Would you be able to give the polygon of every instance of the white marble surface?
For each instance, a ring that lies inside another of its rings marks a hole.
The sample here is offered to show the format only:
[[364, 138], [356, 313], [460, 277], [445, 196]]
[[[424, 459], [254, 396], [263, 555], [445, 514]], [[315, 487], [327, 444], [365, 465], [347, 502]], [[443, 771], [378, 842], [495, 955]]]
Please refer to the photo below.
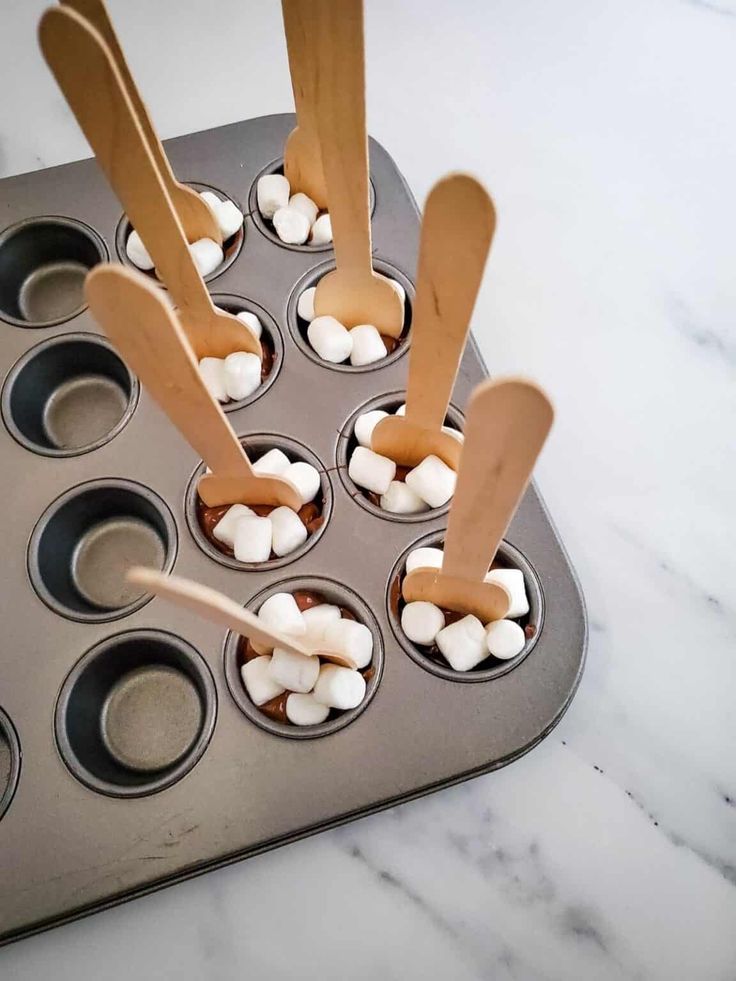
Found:
[[[389, 148], [421, 201], [434, 180], [449, 169], [467, 168], [482, 176], [497, 198], [500, 231], [473, 325], [492, 370], [529, 373], [552, 390], [559, 418], [539, 469], [539, 483], [585, 585], [592, 629], [588, 664], [578, 696], [558, 730], [532, 754], [504, 771], [7, 948], [0, 953], [2, 979], [156, 978], [395, 979], [699, 979], [736, 979], [736, 754], [733, 747], [736, 620], [733, 502], [736, 498], [736, 297], [733, 232], [736, 222], [736, 1], [727, 0], [367, 0], [370, 129]], [[111, 0], [111, 9], [142, 87], [165, 137], [292, 107], [277, 1]], [[0, 174], [10, 174], [88, 155], [86, 146], [37, 54], [34, 35], [40, 0], [2, 0]], [[206, 67], [196, 86], [189, 76], [195, 60]]]

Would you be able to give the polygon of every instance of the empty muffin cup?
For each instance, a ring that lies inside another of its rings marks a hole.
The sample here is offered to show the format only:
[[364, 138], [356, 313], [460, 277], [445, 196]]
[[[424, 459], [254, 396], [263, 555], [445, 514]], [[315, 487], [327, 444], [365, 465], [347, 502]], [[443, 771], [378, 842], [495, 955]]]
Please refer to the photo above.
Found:
[[16, 789], [20, 771], [21, 755], [18, 737], [10, 719], [0, 707], [0, 820], [9, 807]]
[[28, 565], [31, 581], [41, 599], [54, 611], [72, 620], [96, 622], [118, 619], [138, 609], [151, 598], [139, 586], [126, 582], [125, 574], [132, 565], [143, 565], [170, 572], [175, 557], [177, 540], [175, 522], [169, 509], [160, 497], [144, 486], [130, 481], [110, 478], [92, 481], [70, 489], [50, 505], [35, 527], [29, 544]]
[[19, 327], [46, 327], [61, 323], [80, 313], [86, 306], [83, 290], [86, 275], [96, 264], [107, 259], [107, 251], [103, 239], [88, 225], [70, 218], [52, 216], [26, 219], [0, 232], [0, 317]]
[[207, 746], [213, 730], [216, 713], [216, 692], [212, 675], [203, 658], [190, 644], [170, 633], [154, 630], [133, 630], [103, 640], [85, 654], [66, 678], [56, 705], [55, 726], [57, 744], [65, 764], [78, 779], [93, 790], [115, 797], [136, 797], [154, 793], [178, 781], [195, 765]]
[[373, 698], [380, 683], [384, 664], [383, 642], [378, 622], [368, 606], [355, 592], [343, 585], [322, 577], [303, 576], [288, 579], [272, 585], [258, 593], [246, 606], [256, 614], [265, 601], [276, 593], [285, 592], [293, 594], [302, 610], [319, 603], [331, 604], [339, 607], [344, 618], [356, 620], [366, 626], [371, 632], [373, 643], [372, 661], [361, 672], [365, 681], [365, 695], [357, 707], [345, 710], [330, 709], [326, 721], [312, 725], [293, 725], [285, 717], [285, 699], [288, 693], [259, 707], [251, 700], [244, 686], [241, 668], [253, 654], [246, 639], [232, 632], [227, 635], [224, 648], [224, 667], [227, 684], [233, 698], [239, 708], [253, 723], [273, 734], [295, 739], [310, 739], [334, 733], [348, 725], [363, 713]]
[[[402, 553], [391, 571], [387, 588], [387, 613], [393, 632], [402, 649], [422, 668], [446, 680], [461, 682], [476, 682], [489, 681], [502, 676], [515, 668], [530, 654], [537, 642], [542, 631], [544, 619], [544, 597], [540, 581], [532, 565], [521, 552], [507, 541], [502, 541], [490, 569], [519, 569], [523, 574], [529, 609], [527, 613], [514, 619], [524, 631], [526, 641], [520, 653], [506, 661], [495, 658], [489, 653], [487, 658], [467, 672], [453, 669], [435, 644], [426, 646], [416, 644], [409, 640], [401, 626], [401, 614], [406, 604], [401, 594], [401, 586], [406, 573], [406, 563], [409, 553], [420, 547], [443, 548], [445, 531], [441, 530], [430, 533], [416, 541]], [[446, 625], [460, 619], [464, 615], [444, 610]]]
[[87, 333], [62, 334], [43, 342], [26, 352], [12, 368], [4, 385], [1, 403], [4, 422], [13, 437], [28, 449], [46, 456], [70, 457], [96, 449], [108, 442], [123, 429], [135, 410], [139, 392], [138, 382], [106, 339]]

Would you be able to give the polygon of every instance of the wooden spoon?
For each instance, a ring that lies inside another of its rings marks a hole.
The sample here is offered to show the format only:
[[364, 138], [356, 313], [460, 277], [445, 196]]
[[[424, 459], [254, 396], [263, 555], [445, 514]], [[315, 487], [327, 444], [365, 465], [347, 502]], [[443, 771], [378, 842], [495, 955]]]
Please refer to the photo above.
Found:
[[219, 405], [205, 386], [189, 344], [164, 293], [141, 274], [120, 265], [100, 264], [88, 274], [85, 284], [86, 299], [93, 314], [152, 396], [180, 432], [211, 469], [212, 473], [201, 478], [198, 487], [200, 497], [208, 507], [234, 503], [286, 505], [297, 512], [303, 503], [297, 489], [288, 479], [255, 473], [248, 458]]
[[282, 0], [282, 11], [287, 44], [289, 63], [297, 120], [297, 126], [290, 134], [286, 141], [284, 153], [284, 171], [293, 192], [304, 192], [323, 210], [327, 208], [327, 193], [314, 111], [316, 74], [311, 65], [316, 56], [316, 37], [313, 31], [314, 23], [311, 0]]
[[423, 215], [412, 332], [405, 417], [391, 416], [381, 420], [372, 432], [371, 448], [405, 466], [414, 466], [433, 453], [454, 469], [458, 468], [462, 446], [459, 440], [441, 431], [466, 342], [471, 317], [495, 227], [495, 213], [491, 197], [473, 177], [456, 173], [439, 181], [430, 192]]
[[207, 356], [224, 357], [235, 351], [250, 351], [262, 357], [261, 345], [249, 329], [234, 316], [215, 307], [191, 255], [182, 226], [174, 209], [112, 55], [101, 34], [76, 12], [65, 6], [47, 9], [40, 22], [39, 37], [44, 55], [112, 187], [118, 195], [129, 218], [140, 235], [179, 310], [180, 318], [197, 358]]
[[510, 605], [510, 593], [497, 583], [486, 583], [484, 579], [530, 479], [533, 467], [551, 426], [554, 411], [544, 392], [530, 381], [512, 378], [481, 383], [472, 393], [467, 416], [466, 435], [456, 489], [449, 515], [442, 570], [416, 569], [403, 579], [402, 594], [406, 601], [426, 600], [444, 608], [478, 616], [483, 623], [505, 617]]
[[314, 23], [315, 50], [309, 66], [314, 74], [315, 112], [328, 198], [337, 268], [320, 279], [315, 296], [316, 315], [332, 315], [349, 328], [362, 324], [372, 324], [383, 334], [397, 339], [403, 330], [403, 304], [388, 281], [373, 271], [369, 199], [368, 150], [365, 117], [365, 96], [362, 0], [312, 0], [308, 11]]
[[183, 227], [187, 240], [193, 242], [204, 237], [211, 238], [221, 245], [222, 234], [213, 210], [197, 192], [177, 180], [144, 103], [136, 86], [103, 0], [61, 0], [63, 5], [71, 8], [87, 20], [100, 34], [107, 44], [145, 137], [149, 149]]
[[134, 566], [126, 574], [126, 579], [142, 588], [149, 593], [157, 595], [193, 612], [210, 621], [229, 628], [265, 648], [279, 648], [291, 653], [306, 656], [316, 656], [356, 671], [358, 665], [345, 654], [308, 648], [293, 638], [264, 624], [258, 617], [225, 595], [207, 586], [185, 578], [161, 573], [153, 568]]

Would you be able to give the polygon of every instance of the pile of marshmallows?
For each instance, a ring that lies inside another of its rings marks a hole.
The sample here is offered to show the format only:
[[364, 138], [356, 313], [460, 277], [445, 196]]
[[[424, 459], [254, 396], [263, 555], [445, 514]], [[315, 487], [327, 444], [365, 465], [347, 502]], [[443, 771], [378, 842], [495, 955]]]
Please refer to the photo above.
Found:
[[[261, 384], [262, 365], [259, 356], [250, 352], [241, 351], [232, 353], [223, 359], [212, 357], [204, 357], [199, 362], [200, 375], [211, 395], [220, 402], [238, 401], [249, 397]], [[257, 315], [248, 311], [242, 311], [235, 315], [258, 340], [262, 337], [262, 324]]]
[[[243, 214], [231, 200], [222, 200], [211, 191], [200, 192], [200, 197], [208, 204], [215, 214], [224, 242], [236, 234], [242, 226], [244, 218]], [[213, 272], [224, 260], [223, 248], [211, 238], [202, 238], [189, 245], [190, 252], [201, 275], [206, 276]], [[128, 237], [126, 244], [126, 253], [129, 260], [140, 270], [149, 271], [154, 269], [154, 262], [145, 247], [137, 231], [133, 230]]]
[[[331, 363], [339, 364], [348, 361], [354, 366], [361, 366], [373, 363], [386, 357], [388, 353], [386, 346], [377, 328], [370, 324], [361, 324], [348, 329], [335, 317], [328, 315], [316, 316], [314, 306], [316, 286], [307, 289], [300, 295], [297, 306], [297, 312], [300, 318], [308, 323], [307, 337], [310, 344], [320, 358]], [[387, 276], [382, 276], [395, 290], [405, 304], [405, 290], [401, 284]]]
[[[382, 410], [374, 410], [361, 414], [356, 420], [354, 431], [358, 445], [351, 455], [348, 466], [348, 474], [356, 485], [380, 496], [380, 507], [384, 510], [399, 514], [419, 513], [444, 506], [454, 494], [456, 479], [456, 472], [435, 455], [430, 455], [406, 474], [405, 481], [395, 480], [397, 465], [389, 458], [376, 453], [370, 449], [372, 432], [378, 422], [390, 414]], [[452, 427], [444, 426], [442, 430], [462, 442], [464, 435]], [[404, 415], [406, 408], [405, 403], [396, 410], [396, 415]]]
[[[401, 613], [401, 626], [408, 639], [416, 644], [427, 647], [436, 646], [453, 669], [459, 672], [469, 671], [490, 656], [502, 660], [508, 660], [520, 654], [526, 645], [526, 636], [522, 627], [513, 620], [528, 614], [529, 608], [523, 573], [517, 569], [501, 568], [488, 571], [485, 582], [496, 582], [506, 587], [511, 594], [511, 604], [505, 618], [484, 624], [475, 616], [470, 614], [445, 626], [445, 614], [438, 606], [426, 601], [408, 602]], [[442, 568], [443, 549], [431, 547], [420, 547], [409, 553], [406, 563], [406, 574], [418, 568]]]
[[[212, 530], [213, 537], [233, 550], [236, 560], [251, 563], [268, 561], [272, 552], [279, 557], [289, 554], [302, 545], [307, 539], [307, 529], [295, 511], [286, 506], [276, 507], [268, 516], [260, 517], [244, 504], [233, 504]], [[315, 498], [321, 486], [320, 474], [315, 467], [304, 461], [291, 462], [281, 450], [274, 447], [252, 464], [255, 473], [281, 476], [291, 481], [298, 488], [303, 506]]]
[[299, 245], [306, 243], [316, 246], [327, 244], [332, 241], [332, 232], [330, 218], [327, 212], [320, 213], [317, 204], [306, 194], [299, 192], [292, 195], [289, 181], [285, 176], [278, 174], [270, 174], [260, 178], [257, 184], [257, 204], [262, 217], [271, 222], [279, 239], [286, 244]]
[[265, 625], [299, 640], [306, 648], [344, 654], [352, 660], [358, 670], [320, 661], [319, 657], [295, 654], [276, 648], [245, 663], [240, 670], [247, 693], [257, 707], [288, 691], [285, 708], [288, 721], [297, 726], [315, 725], [325, 721], [331, 709], [343, 711], [355, 708], [362, 702], [366, 692], [366, 683], [360, 671], [370, 664], [373, 654], [373, 638], [370, 630], [364, 624], [342, 617], [340, 607], [327, 603], [314, 606], [301, 612], [292, 594], [281, 592], [273, 595], [262, 604], [258, 615]]

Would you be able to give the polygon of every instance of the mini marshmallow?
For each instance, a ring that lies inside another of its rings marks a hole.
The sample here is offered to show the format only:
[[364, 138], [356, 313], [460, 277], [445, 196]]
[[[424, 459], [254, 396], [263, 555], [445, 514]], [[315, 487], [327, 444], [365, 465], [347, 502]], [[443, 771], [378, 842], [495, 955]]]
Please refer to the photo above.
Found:
[[387, 491], [380, 499], [380, 507], [384, 510], [398, 514], [407, 514], [420, 513], [430, 508], [406, 483], [399, 481], [392, 481]]
[[347, 710], [357, 707], [362, 701], [365, 695], [366, 684], [361, 674], [357, 671], [338, 665], [328, 663], [322, 665], [313, 692], [314, 698], [323, 705], [342, 710]]
[[256, 354], [244, 352], [234, 352], [226, 357], [224, 361], [224, 379], [226, 391], [230, 399], [237, 401], [245, 398], [254, 393], [261, 383], [261, 360]]
[[510, 608], [505, 617], [512, 619], [526, 615], [529, 611], [529, 603], [526, 591], [523, 572], [518, 569], [501, 568], [489, 571], [485, 577], [485, 582], [496, 582], [506, 587], [511, 595]]
[[302, 615], [307, 625], [307, 631], [302, 642], [311, 649], [318, 649], [321, 645], [324, 649], [324, 637], [327, 627], [341, 619], [341, 614], [339, 606], [324, 603], [308, 608], [303, 611]]
[[238, 561], [251, 563], [268, 561], [272, 546], [272, 526], [269, 518], [253, 514], [244, 516], [239, 519], [235, 527], [233, 547], [235, 557]]
[[245, 689], [255, 705], [259, 706], [283, 693], [285, 689], [272, 677], [270, 670], [271, 656], [258, 656], [241, 666], [241, 675]]
[[288, 207], [298, 211], [306, 217], [311, 228], [317, 218], [319, 209], [317, 205], [309, 196], [302, 192], [298, 192], [289, 198]]
[[408, 555], [406, 561], [406, 570], [407, 574], [417, 568], [422, 568], [441, 569], [443, 561], [443, 550], [436, 547], [425, 547], [414, 548]]
[[298, 516], [296, 512], [286, 506], [281, 506], [274, 509], [269, 516], [272, 526], [272, 549], [278, 557], [287, 555], [302, 545], [307, 540], [307, 529]]
[[489, 623], [486, 629], [486, 642], [488, 650], [494, 657], [504, 660], [517, 656], [525, 648], [526, 640], [524, 631], [520, 625], [511, 620], [503, 619]]
[[215, 212], [222, 202], [220, 198], [213, 192], [208, 190], [199, 192], [199, 195], [206, 204]]
[[302, 504], [307, 504], [315, 498], [321, 486], [321, 478], [318, 470], [309, 463], [302, 461], [292, 462], [282, 475], [296, 486], [301, 496]]
[[310, 230], [310, 223], [302, 212], [290, 207], [282, 208], [277, 210], [272, 219], [277, 234], [280, 240], [287, 244], [300, 245], [307, 241]]
[[317, 701], [312, 694], [292, 693], [287, 697], [285, 709], [288, 720], [293, 724], [299, 726], [307, 726], [320, 724], [326, 720], [329, 714], [329, 707]]
[[230, 200], [225, 200], [220, 203], [215, 212], [219, 227], [224, 240], [228, 239], [235, 235], [242, 227], [244, 219], [243, 212]]
[[408, 602], [401, 613], [401, 626], [408, 639], [415, 643], [428, 646], [434, 643], [438, 633], [445, 625], [445, 618], [441, 609], [432, 603], [423, 601]]
[[332, 235], [331, 220], [329, 214], [325, 213], [318, 217], [312, 226], [309, 240], [309, 244], [317, 246], [327, 244], [332, 242]]
[[454, 492], [457, 478], [456, 473], [435, 455], [430, 455], [406, 475], [405, 482], [414, 492], [432, 508], [442, 507], [452, 496]]
[[200, 375], [211, 396], [218, 401], [223, 403], [228, 401], [228, 397], [225, 378], [225, 364], [223, 359], [211, 357], [205, 357], [200, 360], [199, 365], [199, 369]]
[[372, 410], [362, 414], [356, 419], [354, 429], [355, 437], [360, 445], [370, 449], [372, 432], [378, 422], [387, 417], [388, 413], [382, 410]]
[[467, 671], [474, 667], [488, 657], [485, 628], [478, 618], [472, 615], [468, 615], [461, 619], [452, 623], [440, 630], [436, 637], [437, 646], [452, 668], [457, 671]]
[[442, 426], [441, 431], [452, 437], [462, 444], [465, 438], [463, 433], [453, 427], [449, 426]]
[[376, 327], [369, 324], [355, 326], [349, 333], [353, 341], [353, 346], [350, 355], [350, 361], [352, 365], [357, 366], [373, 363], [387, 356], [387, 349]]
[[304, 320], [310, 322], [315, 319], [314, 300], [316, 292], [316, 287], [310, 287], [302, 292], [298, 300], [297, 307], [298, 316]]
[[307, 332], [309, 343], [321, 358], [332, 363], [340, 363], [350, 357], [353, 347], [353, 338], [350, 332], [334, 317], [328, 315], [315, 317], [310, 323]]
[[260, 339], [262, 332], [262, 325], [260, 320], [257, 315], [249, 311], [242, 311], [235, 315], [251, 332], [257, 339]]
[[154, 263], [137, 232], [133, 230], [128, 237], [126, 244], [126, 255], [135, 266], [140, 270], [147, 271], [154, 268]]
[[396, 465], [394, 461], [363, 446], [357, 446], [349, 460], [348, 473], [353, 482], [358, 486], [378, 494], [385, 494], [394, 478], [396, 473]]
[[258, 612], [259, 617], [265, 625], [294, 637], [299, 637], [305, 635], [307, 627], [296, 601], [291, 593], [280, 592], [272, 595], [263, 603]]
[[257, 201], [259, 210], [262, 216], [267, 219], [272, 219], [277, 210], [288, 206], [290, 190], [289, 182], [284, 175], [270, 174], [260, 178], [257, 185]]
[[406, 412], [406, 403], [402, 403], [395, 411], [394, 415], [401, 416], [405, 416]]
[[208, 275], [216, 269], [224, 261], [224, 254], [222, 248], [214, 240], [207, 238], [202, 238], [189, 245], [189, 249], [199, 272], [204, 277]]
[[324, 633], [324, 650], [345, 654], [355, 663], [358, 669], [366, 668], [372, 659], [373, 651], [373, 636], [367, 625], [345, 618], [341, 619], [328, 625]]
[[319, 658], [289, 652], [277, 647], [273, 653], [269, 670], [272, 678], [285, 689], [296, 692], [305, 693], [311, 692], [317, 680], [320, 669], [320, 663]]
[[234, 546], [234, 541], [235, 531], [238, 522], [242, 517], [253, 515], [254, 511], [242, 504], [234, 504], [228, 509], [220, 520], [214, 527], [212, 531], [213, 537], [231, 548]]
[[291, 464], [291, 462], [284, 452], [276, 447], [266, 452], [266, 453], [253, 463], [253, 471], [259, 474], [265, 474], [278, 476], [282, 475]]

